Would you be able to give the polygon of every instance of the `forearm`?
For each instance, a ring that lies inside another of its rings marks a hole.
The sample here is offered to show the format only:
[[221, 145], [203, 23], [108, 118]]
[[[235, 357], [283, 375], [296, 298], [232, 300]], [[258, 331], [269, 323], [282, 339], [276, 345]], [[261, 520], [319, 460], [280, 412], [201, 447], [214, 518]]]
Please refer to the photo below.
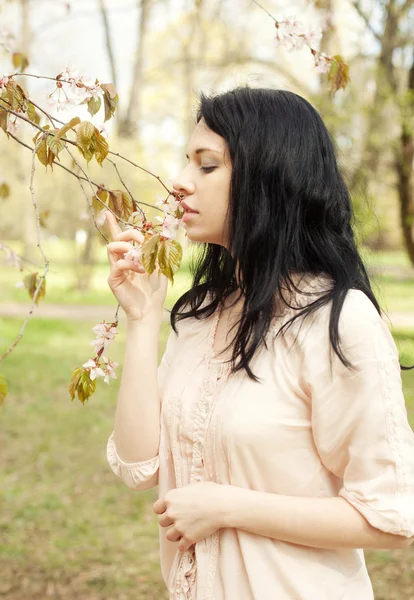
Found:
[[232, 486], [231, 502], [227, 501], [222, 508], [222, 526], [238, 528], [256, 534], [300, 545], [326, 549], [335, 548], [363, 548], [386, 549], [407, 547], [409, 540], [405, 537], [386, 533], [372, 527], [360, 513], [342, 497], [298, 497], [259, 492]]
[[160, 431], [160, 404], [157, 375], [158, 359], [158, 347], [161, 319], [155, 316], [142, 322], [127, 322], [125, 355], [115, 417], [114, 436], [117, 452], [121, 459], [126, 462], [136, 462], [148, 460], [158, 454]]

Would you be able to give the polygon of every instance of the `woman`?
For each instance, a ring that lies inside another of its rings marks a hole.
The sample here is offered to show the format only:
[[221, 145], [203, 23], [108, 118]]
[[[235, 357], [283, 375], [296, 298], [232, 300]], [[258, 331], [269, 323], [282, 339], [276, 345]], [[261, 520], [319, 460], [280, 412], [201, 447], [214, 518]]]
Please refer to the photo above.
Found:
[[[202, 96], [196, 127], [188, 146], [188, 163], [173, 185], [189, 215], [184, 218], [188, 239], [199, 243], [202, 251], [194, 268], [193, 286], [177, 302], [171, 311], [172, 330], [157, 374], [157, 349], [166, 284], [165, 277], [143, 275], [137, 266], [123, 258], [139, 235], [131, 230], [120, 233], [112, 214], [107, 216], [115, 240], [107, 246], [111, 269], [108, 283], [127, 315], [126, 352], [113, 432], [108, 443], [108, 460], [114, 472], [132, 489], [143, 490], [159, 485], [159, 497], [153, 508], [159, 516], [162, 571], [171, 599], [224, 600], [366, 600], [374, 598], [362, 548], [407, 548], [414, 537], [414, 436], [406, 417], [397, 348], [383, 320], [354, 240], [350, 198], [337, 166], [333, 144], [320, 116], [306, 100], [288, 91], [240, 88], [212, 98]], [[131, 281], [126, 278], [128, 271], [138, 272]]]

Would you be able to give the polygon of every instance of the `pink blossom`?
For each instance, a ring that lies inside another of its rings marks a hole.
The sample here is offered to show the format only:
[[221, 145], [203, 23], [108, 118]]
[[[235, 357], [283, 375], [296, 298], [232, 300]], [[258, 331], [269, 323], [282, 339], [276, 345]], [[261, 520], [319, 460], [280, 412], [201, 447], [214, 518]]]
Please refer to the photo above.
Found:
[[0, 76], [0, 89], [5, 89], [10, 79], [11, 79], [9, 75], [7, 74], [2, 74], [4, 75]]
[[142, 267], [142, 246], [137, 246], [139, 247], [135, 247], [126, 253], [125, 252], [124, 259], [127, 260], [132, 261], [139, 266]]
[[105, 351], [117, 333], [117, 328], [111, 324], [106, 324], [105, 320], [92, 328], [92, 329], [96, 335], [96, 339], [89, 344], [95, 346], [95, 352], [98, 354], [102, 349]]
[[104, 356], [102, 356], [103, 364], [104, 362], [103, 368], [104, 374], [105, 372], [104, 381], [105, 383], [109, 384], [109, 379], [112, 378], [117, 378], [116, 374], [114, 370], [118, 365], [119, 364], [109, 359]]
[[329, 72], [331, 67], [332, 61], [327, 57], [323, 55], [315, 55], [316, 72], [324, 74]]
[[96, 362], [94, 359], [89, 359], [87, 362], [82, 365], [85, 369], [89, 370], [90, 374], [90, 379], [93, 380], [97, 378], [98, 377], [105, 377], [105, 373], [100, 366]]

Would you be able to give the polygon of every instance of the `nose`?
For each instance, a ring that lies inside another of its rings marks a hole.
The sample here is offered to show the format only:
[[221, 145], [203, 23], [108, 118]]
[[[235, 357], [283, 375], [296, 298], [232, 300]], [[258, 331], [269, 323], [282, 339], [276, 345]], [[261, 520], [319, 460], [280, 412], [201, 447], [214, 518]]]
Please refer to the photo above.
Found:
[[186, 169], [183, 169], [173, 182], [173, 188], [174, 190], [183, 194], [186, 196], [194, 193], [195, 189], [194, 183], [191, 181], [186, 173]]

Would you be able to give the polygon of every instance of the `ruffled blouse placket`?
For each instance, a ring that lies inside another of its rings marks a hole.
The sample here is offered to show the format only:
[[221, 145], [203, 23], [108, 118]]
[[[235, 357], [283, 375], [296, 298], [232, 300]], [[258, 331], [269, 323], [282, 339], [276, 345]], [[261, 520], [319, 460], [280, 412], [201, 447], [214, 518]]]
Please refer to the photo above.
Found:
[[[202, 390], [195, 411], [193, 437], [194, 443], [190, 473], [190, 484], [205, 480], [204, 459], [204, 441], [218, 392], [227, 382], [231, 367], [230, 363], [214, 360], [214, 342], [221, 312], [219, 308], [213, 322], [208, 339], [208, 346], [204, 357], [205, 373]], [[196, 582], [197, 566], [195, 546], [183, 553], [177, 567], [177, 574], [174, 593], [171, 597], [175, 600], [196, 600]], [[211, 536], [210, 552], [216, 557], [218, 549], [218, 532]]]

